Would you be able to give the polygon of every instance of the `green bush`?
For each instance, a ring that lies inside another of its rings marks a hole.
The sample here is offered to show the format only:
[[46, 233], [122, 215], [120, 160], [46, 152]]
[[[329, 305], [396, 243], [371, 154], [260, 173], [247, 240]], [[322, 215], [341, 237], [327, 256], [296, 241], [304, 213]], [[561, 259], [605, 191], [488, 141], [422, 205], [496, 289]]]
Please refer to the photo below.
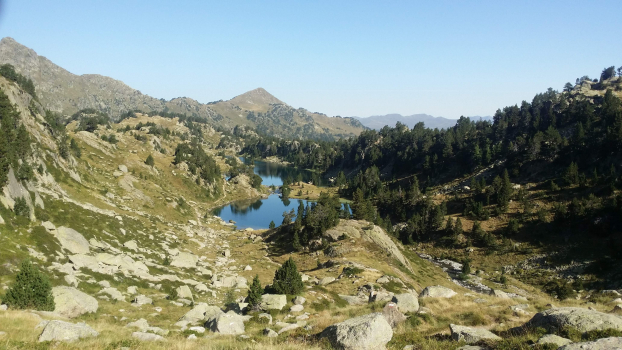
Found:
[[47, 277], [38, 270], [29, 260], [22, 262], [20, 271], [17, 275], [14, 285], [8, 290], [3, 301], [11, 308], [20, 309], [32, 309], [44, 311], [53, 311], [55, 307], [51, 284]]
[[15, 214], [18, 216], [29, 217], [30, 215], [30, 208], [27, 203], [24, 197], [19, 197], [15, 199], [14, 210]]
[[297, 272], [297, 267], [293, 259], [290, 257], [275, 273], [273, 281], [272, 287], [277, 293], [284, 294], [294, 295], [300, 293], [304, 288], [302, 281], [301, 275]]
[[154, 163], [154, 159], [151, 154], [146, 158], [145, 163], [146, 165], [150, 166], [154, 166], [155, 162]]
[[349, 267], [344, 267], [342, 273], [347, 276], [352, 275], [357, 275], [362, 273], [363, 271], [363, 269], [355, 267], [347, 266]]

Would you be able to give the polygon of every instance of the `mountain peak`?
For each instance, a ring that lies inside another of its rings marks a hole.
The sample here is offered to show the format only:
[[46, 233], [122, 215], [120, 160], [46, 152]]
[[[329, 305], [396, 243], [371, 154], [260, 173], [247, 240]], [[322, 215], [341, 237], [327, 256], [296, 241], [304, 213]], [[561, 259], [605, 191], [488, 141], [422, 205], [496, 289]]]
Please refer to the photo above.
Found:
[[231, 99], [230, 101], [238, 105], [242, 104], [247, 105], [257, 105], [280, 104], [285, 104], [275, 97], [263, 88], [259, 87], [237, 96]]

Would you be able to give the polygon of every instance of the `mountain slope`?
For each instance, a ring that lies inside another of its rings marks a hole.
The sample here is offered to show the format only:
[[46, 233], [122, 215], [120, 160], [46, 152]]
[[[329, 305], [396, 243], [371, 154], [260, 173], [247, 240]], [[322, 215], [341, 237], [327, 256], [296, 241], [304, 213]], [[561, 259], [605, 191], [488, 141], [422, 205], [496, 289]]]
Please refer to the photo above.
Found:
[[33, 81], [40, 101], [45, 109], [70, 115], [85, 108], [94, 108], [105, 113], [114, 118], [128, 111], [161, 112], [181, 114], [206, 119], [213, 125], [231, 129], [237, 125], [249, 126], [278, 137], [297, 138], [332, 139], [358, 135], [365, 128], [353, 118], [329, 118], [321, 114], [311, 113], [303, 109], [294, 109], [273, 96], [263, 89], [259, 88], [237, 96], [230, 100], [207, 104], [203, 104], [193, 99], [185, 97], [175, 98], [169, 101], [154, 98], [128, 86], [122, 82], [108, 77], [94, 74], [76, 75], [56, 65], [45, 57], [38, 55], [35, 51], [20, 44], [11, 38], [5, 37], [0, 42], [0, 64], [12, 64], [15, 70]]
[[[386, 126], [394, 127], [398, 121], [412, 129], [418, 122], [423, 122], [427, 128], [431, 128], [446, 129], [452, 127], [456, 124], [457, 120], [440, 117], [436, 117], [425, 114], [417, 114], [405, 116], [398, 114], [389, 114], [385, 115], [381, 115], [366, 117], [354, 117], [357, 119], [366, 127], [372, 129], [379, 130]], [[482, 117], [477, 116], [473, 117], [467, 117], [475, 121], [484, 120], [492, 121], [492, 117]]]

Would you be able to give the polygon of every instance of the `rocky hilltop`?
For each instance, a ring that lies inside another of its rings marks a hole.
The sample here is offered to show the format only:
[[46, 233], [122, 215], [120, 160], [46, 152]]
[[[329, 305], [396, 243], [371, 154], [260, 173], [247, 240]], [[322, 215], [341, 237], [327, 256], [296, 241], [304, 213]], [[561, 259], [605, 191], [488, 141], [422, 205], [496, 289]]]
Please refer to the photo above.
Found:
[[154, 98], [128, 86], [121, 81], [95, 74], [76, 75], [60, 67], [31, 49], [20, 44], [10, 37], [5, 37], [0, 42], [0, 64], [12, 64], [15, 70], [33, 81], [41, 104], [45, 109], [70, 115], [82, 109], [93, 108], [105, 113], [114, 118], [128, 111], [159, 112], [175, 113], [204, 119], [215, 125], [231, 129], [237, 125], [249, 126], [271, 135], [290, 138], [332, 139], [357, 135], [365, 128], [356, 120], [351, 118], [330, 118], [322, 114], [308, 112], [302, 108], [296, 109], [282, 102], [263, 89], [259, 88], [240, 95], [230, 100], [207, 104], [203, 104], [191, 98], [183, 97], [168, 100]]

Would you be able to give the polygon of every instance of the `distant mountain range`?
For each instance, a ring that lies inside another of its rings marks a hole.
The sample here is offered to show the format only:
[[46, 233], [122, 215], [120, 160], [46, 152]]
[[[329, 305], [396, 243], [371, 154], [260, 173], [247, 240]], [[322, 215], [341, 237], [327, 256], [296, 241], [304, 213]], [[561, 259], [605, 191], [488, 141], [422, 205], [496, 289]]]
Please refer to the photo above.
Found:
[[[422, 121], [427, 128], [437, 128], [439, 129], [453, 127], [457, 121], [456, 119], [450, 119], [442, 117], [436, 117], [426, 114], [416, 114], [407, 116], [403, 116], [399, 114], [386, 114], [388, 115], [364, 117], [353, 117], [360, 121], [364, 126], [371, 129], [380, 130], [386, 125], [391, 127], [395, 126], [398, 121], [412, 129], [412, 127]], [[477, 116], [472, 116], [467, 118], [477, 121], [480, 120], [485, 120], [492, 121], [492, 117], [488, 116], [483, 117]]]
[[112, 119], [128, 111], [157, 112], [175, 113], [205, 119], [212, 125], [231, 129], [238, 125], [253, 127], [263, 134], [286, 138], [319, 139], [327, 140], [355, 136], [365, 129], [359, 121], [353, 118], [328, 117], [324, 114], [310, 112], [303, 108], [294, 108], [281, 101], [262, 88], [257, 88], [226, 101], [218, 101], [205, 104], [188, 97], [181, 97], [168, 100], [154, 98], [128, 86], [121, 81], [105, 76], [94, 74], [75, 75], [9, 37], [5, 37], [0, 42], [0, 64], [12, 64], [17, 72], [31, 79], [35, 86], [37, 95], [43, 107], [49, 110], [69, 115], [86, 108], [92, 108], [108, 114]]

